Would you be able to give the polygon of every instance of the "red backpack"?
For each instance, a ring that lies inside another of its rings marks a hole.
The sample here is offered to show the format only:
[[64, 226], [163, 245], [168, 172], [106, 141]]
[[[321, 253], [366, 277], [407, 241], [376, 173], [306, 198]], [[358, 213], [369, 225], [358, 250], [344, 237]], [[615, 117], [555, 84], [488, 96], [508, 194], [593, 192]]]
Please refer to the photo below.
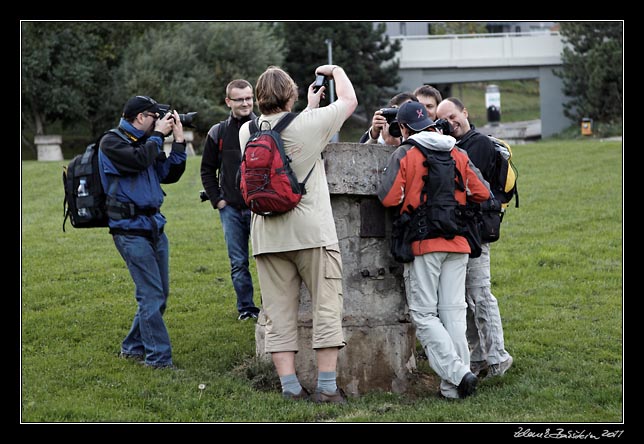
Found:
[[257, 120], [252, 120], [249, 127], [251, 135], [245, 147], [241, 162], [239, 173], [239, 185], [242, 197], [252, 212], [264, 216], [271, 216], [285, 213], [297, 206], [302, 197], [306, 193], [305, 184], [313, 170], [309, 171], [304, 181], [300, 183], [290, 166], [291, 158], [286, 155], [281, 137], [280, 132], [286, 128], [297, 115], [296, 113], [286, 113], [272, 130], [268, 121], [263, 121], [258, 125]]

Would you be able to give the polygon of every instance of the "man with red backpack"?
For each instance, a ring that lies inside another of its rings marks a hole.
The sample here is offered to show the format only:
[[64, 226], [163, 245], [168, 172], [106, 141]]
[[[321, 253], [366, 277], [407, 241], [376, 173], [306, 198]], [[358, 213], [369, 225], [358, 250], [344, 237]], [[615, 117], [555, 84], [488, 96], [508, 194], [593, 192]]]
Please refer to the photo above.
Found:
[[[270, 354], [281, 382], [283, 396], [288, 399], [332, 403], [346, 403], [346, 397], [335, 381], [339, 349], [346, 345], [342, 327], [343, 296], [342, 291], [342, 262], [322, 153], [333, 136], [353, 113], [358, 103], [352, 83], [343, 69], [336, 65], [323, 65], [316, 68], [314, 73], [334, 80], [338, 99], [326, 107], [318, 107], [325, 89], [323, 85], [316, 93], [313, 82], [308, 86], [307, 109], [299, 114], [281, 133], [284, 150], [292, 161], [292, 168], [300, 183], [310, 173], [306, 186], [306, 192], [296, 207], [287, 212], [276, 215], [252, 214], [251, 239], [262, 296], [262, 315], [259, 322], [265, 322], [265, 351]], [[288, 74], [277, 66], [270, 66], [259, 76], [256, 86], [258, 107], [261, 114], [257, 127], [275, 127], [293, 108], [298, 97], [298, 86]], [[302, 387], [296, 374], [295, 355], [298, 351], [298, 319], [300, 287], [304, 282], [312, 300], [312, 348], [315, 349], [318, 373], [317, 387], [311, 396], [306, 388]], [[248, 122], [240, 130], [240, 145], [245, 147], [251, 136]]]

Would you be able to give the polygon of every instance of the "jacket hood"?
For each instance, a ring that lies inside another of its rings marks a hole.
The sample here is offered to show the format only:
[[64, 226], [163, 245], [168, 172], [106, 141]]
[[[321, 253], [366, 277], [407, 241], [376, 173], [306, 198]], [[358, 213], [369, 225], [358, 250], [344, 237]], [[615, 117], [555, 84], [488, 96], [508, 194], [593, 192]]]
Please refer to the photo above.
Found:
[[438, 151], [445, 151], [450, 152], [455, 145], [456, 141], [454, 137], [442, 134], [432, 131], [422, 131], [422, 132], [415, 134], [406, 141], [416, 142], [426, 148]]

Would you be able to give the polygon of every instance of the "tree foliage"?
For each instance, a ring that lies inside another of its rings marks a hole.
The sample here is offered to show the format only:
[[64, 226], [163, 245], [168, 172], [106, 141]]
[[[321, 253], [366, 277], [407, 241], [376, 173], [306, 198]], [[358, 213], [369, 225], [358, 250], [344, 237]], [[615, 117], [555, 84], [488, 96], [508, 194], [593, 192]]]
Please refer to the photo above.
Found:
[[305, 106], [306, 88], [314, 79], [314, 68], [328, 62], [326, 38], [332, 40], [333, 62], [346, 68], [358, 95], [360, 110], [369, 116], [397, 92], [400, 43], [385, 36], [385, 26], [382, 22], [376, 27], [369, 22], [124, 22], [69, 22], [21, 22], [21, 103], [23, 136], [26, 129], [31, 134], [44, 134], [53, 126], [77, 133], [80, 127], [84, 135], [93, 136], [116, 124], [124, 104], [131, 95], [145, 94], [182, 112], [198, 111], [196, 133], [205, 134], [211, 125], [227, 116], [229, 111], [224, 102], [225, 88], [228, 82], [236, 78], [244, 78], [254, 85], [259, 75], [270, 65], [283, 66], [301, 87], [299, 109]]
[[482, 34], [488, 32], [484, 22], [432, 22], [430, 28], [431, 35], [465, 34]]
[[85, 122], [94, 127], [105, 117], [107, 110], [105, 106], [111, 94], [111, 80], [114, 70], [120, 63], [120, 47], [128, 38], [140, 32], [138, 28], [128, 23], [121, 23], [118, 27], [111, 23], [99, 22], [23, 22], [21, 29], [21, 75], [22, 127], [28, 129], [35, 134], [44, 134], [51, 123], [60, 122], [64, 125], [76, 125], [79, 121]]
[[283, 67], [293, 78], [300, 88], [301, 103], [297, 106], [303, 109], [306, 105], [306, 91], [310, 83], [314, 81], [314, 71], [316, 67], [328, 63], [328, 50], [327, 39], [331, 39], [332, 57], [333, 63], [344, 67], [356, 91], [361, 109], [369, 116], [378, 108], [386, 103], [395, 93], [400, 80], [398, 73], [399, 61], [395, 58], [401, 46], [399, 41], [392, 41], [385, 34], [385, 24], [381, 23], [375, 28], [372, 22], [284, 22], [277, 25], [277, 29], [287, 44], [286, 59]]
[[141, 94], [149, 95], [160, 102], [169, 104], [180, 113], [197, 111], [196, 125], [198, 133], [206, 133], [212, 124], [226, 117], [230, 113], [224, 102], [226, 85], [233, 79], [244, 78], [254, 85], [258, 76], [271, 64], [282, 64], [282, 42], [273, 33], [270, 25], [265, 23], [239, 22], [188, 22], [173, 24], [169, 27], [152, 27], [127, 47], [119, 73], [117, 96], [122, 104], [132, 95]]
[[579, 121], [584, 117], [589, 117], [599, 122], [608, 123], [618, 122], [622, 119], [623, 103], [623, 24], [619, 22], [562, 22], [560, 31], [566, 45], [562, 54], [563, 67], [554, 73], [562, 79], [564, 86], [564, 92], [570, 99], [564, 106], [564, 114], [572, 120]]

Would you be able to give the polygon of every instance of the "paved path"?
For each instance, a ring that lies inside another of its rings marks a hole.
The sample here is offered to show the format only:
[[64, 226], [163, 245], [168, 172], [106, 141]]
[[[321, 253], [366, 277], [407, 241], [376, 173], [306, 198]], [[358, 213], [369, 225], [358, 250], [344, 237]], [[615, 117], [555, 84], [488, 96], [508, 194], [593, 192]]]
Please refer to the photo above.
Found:
[[507, 141], [511, 144], [516, 144], [525, 143], [531, 141], [535, 141], [541, 138], [541, 119], [536, 120], [510, 122], [506, 123], [502, 122], [495, 124], [488, 123], [485, 125], [477, 128], [480, 132], [498, 137]]

